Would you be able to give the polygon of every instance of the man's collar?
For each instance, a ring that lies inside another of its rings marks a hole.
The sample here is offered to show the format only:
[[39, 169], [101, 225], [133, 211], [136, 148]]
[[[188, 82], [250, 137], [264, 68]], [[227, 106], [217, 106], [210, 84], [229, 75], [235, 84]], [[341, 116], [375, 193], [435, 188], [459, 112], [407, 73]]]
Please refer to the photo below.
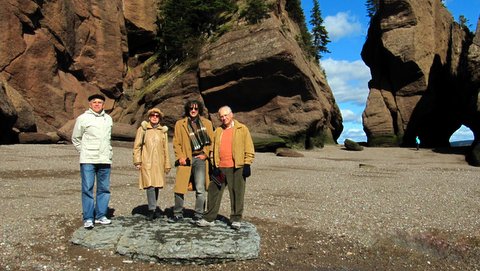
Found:
[[225, 127], [225, 126], [222, 128], [226, 129], [233, 128], [235, 124], [235, 122], [233, 119], [229, 127]]
[[89, 108], [89, 111], [94, 114], [98, 116], [103, 116], [105, 111], [102, 109], [103, 110], [98, 113], [96, 112], [91, 108]]

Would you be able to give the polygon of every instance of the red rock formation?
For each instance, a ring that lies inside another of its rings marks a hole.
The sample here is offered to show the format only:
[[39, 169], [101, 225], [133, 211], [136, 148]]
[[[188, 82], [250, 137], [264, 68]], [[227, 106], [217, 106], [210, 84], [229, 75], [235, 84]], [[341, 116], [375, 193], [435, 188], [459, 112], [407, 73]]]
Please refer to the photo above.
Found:
[[200, 90], [208, 108], [215, 113], [221, 105], [231, 105], [237, 119], [245, 123], [255, 132], [281, 136], [294, 145], [298, 144], [302, 147], [313, 145], [318, 147], [326, 142], [332, 142], [338, 138], [343, 128], [341, 121], [341, 116], [325, 77], [321, 70], [313, 61], [306, 58], [295, 39], [299, 33], [294, 24], [287, 15], [284, 11], [278, 16], [273, 15], [268, 19], [257, 25], [229, 32], [221, 37], [215, 42], [205, 47], [200, 57], [199, 72], [199, 80]]
[[478, 123], [478, 115], [474, 117], [475, 110], [467, 104], [471, 103], [472, 89], [468, 86], [469, 78], [465, 65], [468, 48], [471, 43], [467, 32], [458, 25], [438, 0], [380, 0], [380, 9], [371, 22], [367, 40], [362, 51], [362, 58], [371, 69], [372, 79], [369, 83], [370, 91], [366, 108], [363, 114], [364, 129], [367, 135], [369, 146], [385, 145], [414, 145], [415, 136], [419, 135], [424, 146], [449, 146], [449, 137], [463, 124], [472, 128], [472, 121]]
[[[44, 132], [55, 131], [65, 123], [85, 110], [86, 106], [86, 98], [89, 94], [102, 91], [113, 100], [121, 95], [125, 66], [124, 61], [127, 51], [126, 34], [120, 2], [112, 0], [95, 2], [88, 4], [82, 1], [54, 1], [42, 2], [41, 7], [33, 1], [8, 0], [0, 2], [0, 26], [5, 34], [1, 36], [0, 59], [0, 78], [19, 93], [32, 108], [35, 119], [35, 131]], [[30, 131], [32, 126], [15, 125], [21, 131]], [[16, 123], [26, 123], [25, 115], [19, 115]]]
[[[102, 92], [108, 96], [107, 107], [116, 122], [125, 124], [116, 137], [131, 137], [127, 131], [129, 126], [136, 127], [145, 116], [146, 109], [155, 106], [160, 107], [165, 114], [164, 123], [171, 127], [182, 116], [185, 100], [194, 98], [204, 101], [209, 111], [214, 114], [220, 105], [227, 104], [231, 105], [239, 119], [248, 124], [253, 132], [265, 133], [281, 136], [293, 144], [304, 146], [320, 146], [327, 142], [334, 142], [343, 130], [341, 115], [323, 73], [317, 65], [306, 58], [296, 41], [298, 26], [290, 20], [284, 8], [285, 3], [279, 0], [276, 11], [271, 13], [271, 18], [258, 25], [252, 26], [243, 25], [205, 47], [198, 65], [180, 66], [168, 74], [160, 74], [154, 60], [157, 8], [161, 0], [124, 0], [60, 1], [6, 0], [0, 2], [0, 29], [3, 34], [0, 38], [0, 80], [8, 89], [2, 88], [0, 118], [7, 131], [38, 133], [30, 136], [42, 135], [55, 131], [64, 139], [68, 139], [73, 120], [87, 108], [86, 97], [93, 93]], [[31, 135], [22, 134], [23, 140]], [[10, 133], [6, 138], [14, 141]]]

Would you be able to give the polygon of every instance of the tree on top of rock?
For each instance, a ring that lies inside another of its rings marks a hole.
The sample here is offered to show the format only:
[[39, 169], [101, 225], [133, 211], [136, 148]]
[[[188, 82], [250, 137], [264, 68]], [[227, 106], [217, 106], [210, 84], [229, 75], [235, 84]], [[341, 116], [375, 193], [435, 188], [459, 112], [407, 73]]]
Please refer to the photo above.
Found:
[[198, 52], [204, 39], [214, 34], [221, 25], [229, 19], [228, 15], [233, 13], [237, 8], [234, 0], [165, 0], [160, 7], [159, 16], [159, 35], [157, 49], [162, 57], [160, 61], [163, 68], [166, 69], [190, 57], [194, 57]]
[[378, 10], [379, 8], [379, 1], [381, 0], [367, 0], [365, 6], [366, 4], [367, 12], [367, 16], [371, 18], [373, 17]]
[[315, 54], [315, 57], [317, 61], [322, 57], [322, 53], [328, 53], [329, 51], [326, 46], [330, 41], [328, 36], [328, 32], [323, 24], [323, 19], [321, 15], [320, 6], [318, 0], [313, 1], [314, 4], [311, 13], [311, 18], [310, 23], [312, 26], [312, 30], [313, 46]]

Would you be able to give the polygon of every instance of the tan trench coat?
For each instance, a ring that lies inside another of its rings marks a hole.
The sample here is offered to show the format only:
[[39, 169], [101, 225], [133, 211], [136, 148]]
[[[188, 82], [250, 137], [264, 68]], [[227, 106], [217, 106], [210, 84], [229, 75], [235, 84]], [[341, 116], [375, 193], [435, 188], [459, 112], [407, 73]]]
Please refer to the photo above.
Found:
[[[134, 165], [141, 164], [139, 183], [139, 188], [144, 189], [148, 187], [157, 187], [162, 188], [165, 183], [165, 173], [171, 169], [168, 146], [168, 127], [164, 126], [160, 126], [154, 129], [149, 122], [143, 121], [141, 126], [137, 130], [136, 136], [135, 138], [133, 152], [133, 161]], [[142, 146], [142, 137], [144, 143]]]
[[[192, 162], [192, 152], [190, 139], [188, 133], [188, 118], [186, 117], [176, 122], [173, 140], [173, 147], [175, 154], [175, 159], [177, 160], [180, 158], [189, 158]], [[191, 175], [191, 166], [177, 166], [175, 186], [174, 191], [175, 193], [184, 194], [188, 191], [188, 185]], [[213, 126], [211, 121], [201, 116], [200, 119], [207, 130], [207, 134], [213, 142]], [[208, 161], [206, 164], [206, 187], [208, 187], [210, 181], [209, 176]], [[203, 151], [208, 156], [211, 150], [211, 145], [209, 146], [204, 146]]]

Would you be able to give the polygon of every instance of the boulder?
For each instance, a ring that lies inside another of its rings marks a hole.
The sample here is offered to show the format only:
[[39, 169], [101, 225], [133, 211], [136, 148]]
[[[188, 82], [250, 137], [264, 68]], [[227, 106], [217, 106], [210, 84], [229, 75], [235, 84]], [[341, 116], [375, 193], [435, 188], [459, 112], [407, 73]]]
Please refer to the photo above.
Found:
[[34, 111], [32, 106], [13, 88], [7, 85], [5, 89], [7, 95], [11, 101], [13, 106], [14, 106], [17, 113], [17, 119], [15, 123], [14, 127], [20, 131], [25, 132], [36, 132], [37, 130]]
[[363, 146], [362, 146], [358, 143], [354, 141], [349, 139], [345, 139], [344, 144], [344, 146], [346, 150], [357, 151], [361, 151], [363, 150]]
[[53, 144], [58, 143], [58, 142], [60, 138], [56, 133], [47, 133], [27, 132], [21, 132], [23, 133], [19, 133], [18, 137], [20, 145], [21, 144]]
[[12, 102], [8, 96], [7, 96], [5, 87], [3, 82], [0, 81], [0, 144], [10, 143], [14, 143], [14, 134], [12, 129], [18, 117], [14, 106]]
[[303, 154], [296, 151], [292, 149], [288, 148], [278, 148], [275, 152], [276, 156], [285, 157], [304, 157], [304, 155]]
[[97, 226], [91, 230], [80, 228], [75, 231], [71, 239], [72, 243], [91, 249], [110, 249], [129, 259], [136, 259], [151, 262], [158, 262], [176, 264], [198, 264], [221, 263], [228, 261], [234, 261], [254, 259], [259, 256], [260, 246], [260, 237], [255, 226], [247, 222], [242, 222], [241, 230], [233, 230], [224, 221], [216, 220], [214, 226], [202, 228], [193, 225], [191, 218], [186, 218], [181, 222], [168, 224], [165, 218], [152, 221], [146, 221], [143, 215], [136, 214], [132, 216], [114, 218], [111, 225], [105, 226]]
[[136, 132], [138, 127], [132, 125], [121, 123], [114, 123], [112, 129], [112, 135], [111, 133], [112, 140], [127, 141], [133, 141], [135, 140]]
[[61, 140], [68, 141], [66, 142], [71, 142], [71, 138], [74, 126], [75, 126], [76, 119], [71, 119], [73, 120], [69, 120], [67, 123], [57, 130], [57, 133]]

